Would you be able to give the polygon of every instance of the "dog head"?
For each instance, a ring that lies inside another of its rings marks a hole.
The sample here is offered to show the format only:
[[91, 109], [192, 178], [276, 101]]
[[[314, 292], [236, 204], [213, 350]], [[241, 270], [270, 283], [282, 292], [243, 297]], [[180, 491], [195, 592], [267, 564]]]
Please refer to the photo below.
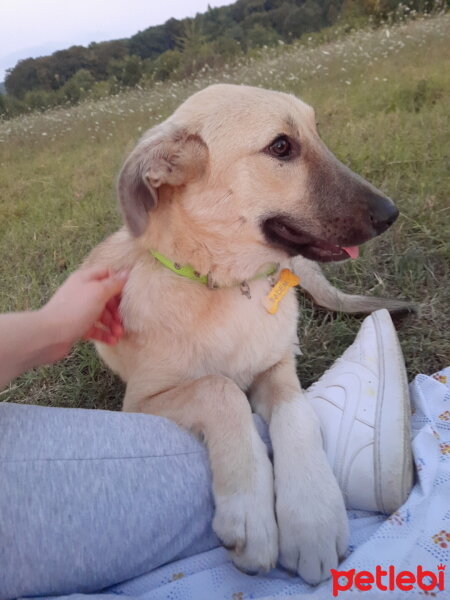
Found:
[[392, 201], [337, 160], [319, 138], [313, 109], [295, 97], [287, 94], [244, 86], [213, 85], [190, 97], [168, 120], [146, 133], [125, 163], [118, 180], [119, 201], [124, 219], [132, 235], [139, 237], [149, 228], [149, 212], [166, 211], [168, 206], [183, 213], [183, 219], [196, 225], [197, 232], [220, 230], [222, 238], [228, 234], [240, 236], [255, 245], [292, 256], [299, 255], [317, 261], [337, 261], [356, 255], [356, 247], [386, 230], [397, 218], [398, 212]]

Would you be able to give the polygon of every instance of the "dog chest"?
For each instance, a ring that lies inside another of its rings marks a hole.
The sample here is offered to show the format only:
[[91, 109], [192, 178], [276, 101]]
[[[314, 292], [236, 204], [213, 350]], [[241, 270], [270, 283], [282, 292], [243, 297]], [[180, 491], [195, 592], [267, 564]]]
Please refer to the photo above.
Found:
[[116, 354], [122, 354], [120, 346], [128, 348], [122, 360], [129, 363], [125, 370], [129, 372], [135, 368], [143, 368], [156, 371], [157, 380], [165, 370], [165, 379], [180, 381], [197, 378], [212, 374], [221, 374], [231, 378], [244, 389], [250, 385], [254, 377], [280, 360], [288, 350], [293, 349], [297, 341], [297, 302], [293, 289], [281, 300], [277, 313], [269, 314], [262, 304], [271, 287], [267, 279], [250, 282], [250, 298], [242, 294], [239, 287], [211, 290], [197, 283], [164, 273], [162, 277], [149, 278], [144, 285], [142, 277], [136, 278], [137, 286], [131, 280], [122, 303], [122, 311], [125, 327], [132, 335], [133, 344], [126, 340], [118, 345]]

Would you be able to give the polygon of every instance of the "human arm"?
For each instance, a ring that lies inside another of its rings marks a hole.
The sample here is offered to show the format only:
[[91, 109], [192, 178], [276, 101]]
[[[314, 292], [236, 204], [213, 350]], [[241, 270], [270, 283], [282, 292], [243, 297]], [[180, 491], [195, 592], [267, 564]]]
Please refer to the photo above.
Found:
[[0, 389], [17, 376], [31, 368], [54, 362], [66, 356], [75, 342], [81, 338], [98, 340], [108, 344], [115, 344], [123, 334], [123, 330], [118, 312], [119, 297], [127, 278], [127, 273], [112, 274], [106, 269], [89, 268], [76, 271], [60, 287], [45, 306], [38, 310], [19, 313], [9, 313], [0, 315]]

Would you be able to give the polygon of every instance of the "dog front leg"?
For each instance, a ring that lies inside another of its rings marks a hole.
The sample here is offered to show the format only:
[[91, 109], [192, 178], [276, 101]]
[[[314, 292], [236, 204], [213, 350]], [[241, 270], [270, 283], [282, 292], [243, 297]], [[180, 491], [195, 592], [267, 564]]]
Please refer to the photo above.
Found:
[[250, 399], [256, 411], [268, 422], [274, 456], [276, 510], [279, 532], [280, 562], [286, 568], [302, 576], [308, 583], [316, 584], [330, 576], [330, 569], [336, 568], [347, 547], [348, 533], [348, 523], [342, 494], [324, 452], [318, 419], [305, 397], [296, 374], [294, 357], [288, 354], [284, 359], [258, 377], [251, 389]]
[[128, 385], [124, 403], [124, 410], [138, 411], [169, 418], [182, 427], [202, 436], [208, 448], [213, 480], [213, 490], [216, 508], [213, 523], [213, 529], [226, 547], [230, 549], [233, 561], [237, 567], [247, 572], [267, 571], [275, 565], [278, 553], [278, 535], [274, 512], [273, 472], [266, 448], [256, 431], [247, 397], [233, 381], [223, 376], [207, 376], [178, 386], [167, 391], [150, 397], [144, 396], [145, 384], [131, 381]]

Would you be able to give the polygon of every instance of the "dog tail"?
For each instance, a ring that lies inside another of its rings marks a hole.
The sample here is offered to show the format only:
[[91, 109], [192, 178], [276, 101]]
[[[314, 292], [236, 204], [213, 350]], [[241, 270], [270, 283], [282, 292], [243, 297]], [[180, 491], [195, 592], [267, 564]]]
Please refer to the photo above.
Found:
[[292, 269], [301, 279], [300, 286], [312, 299], [319, 306], [336, 312], [355, 313], [361, 313], [366, 314], [384, 308], [388, 310], [391, 314], [398, 314], [416, 312], [417, 310], [416, 306], [409, 301], [359, 295], [353, 295], [345, 293], [337, 289], [327, 280], [318, 264], [302, 257], [296, 257], [292, 259]]

